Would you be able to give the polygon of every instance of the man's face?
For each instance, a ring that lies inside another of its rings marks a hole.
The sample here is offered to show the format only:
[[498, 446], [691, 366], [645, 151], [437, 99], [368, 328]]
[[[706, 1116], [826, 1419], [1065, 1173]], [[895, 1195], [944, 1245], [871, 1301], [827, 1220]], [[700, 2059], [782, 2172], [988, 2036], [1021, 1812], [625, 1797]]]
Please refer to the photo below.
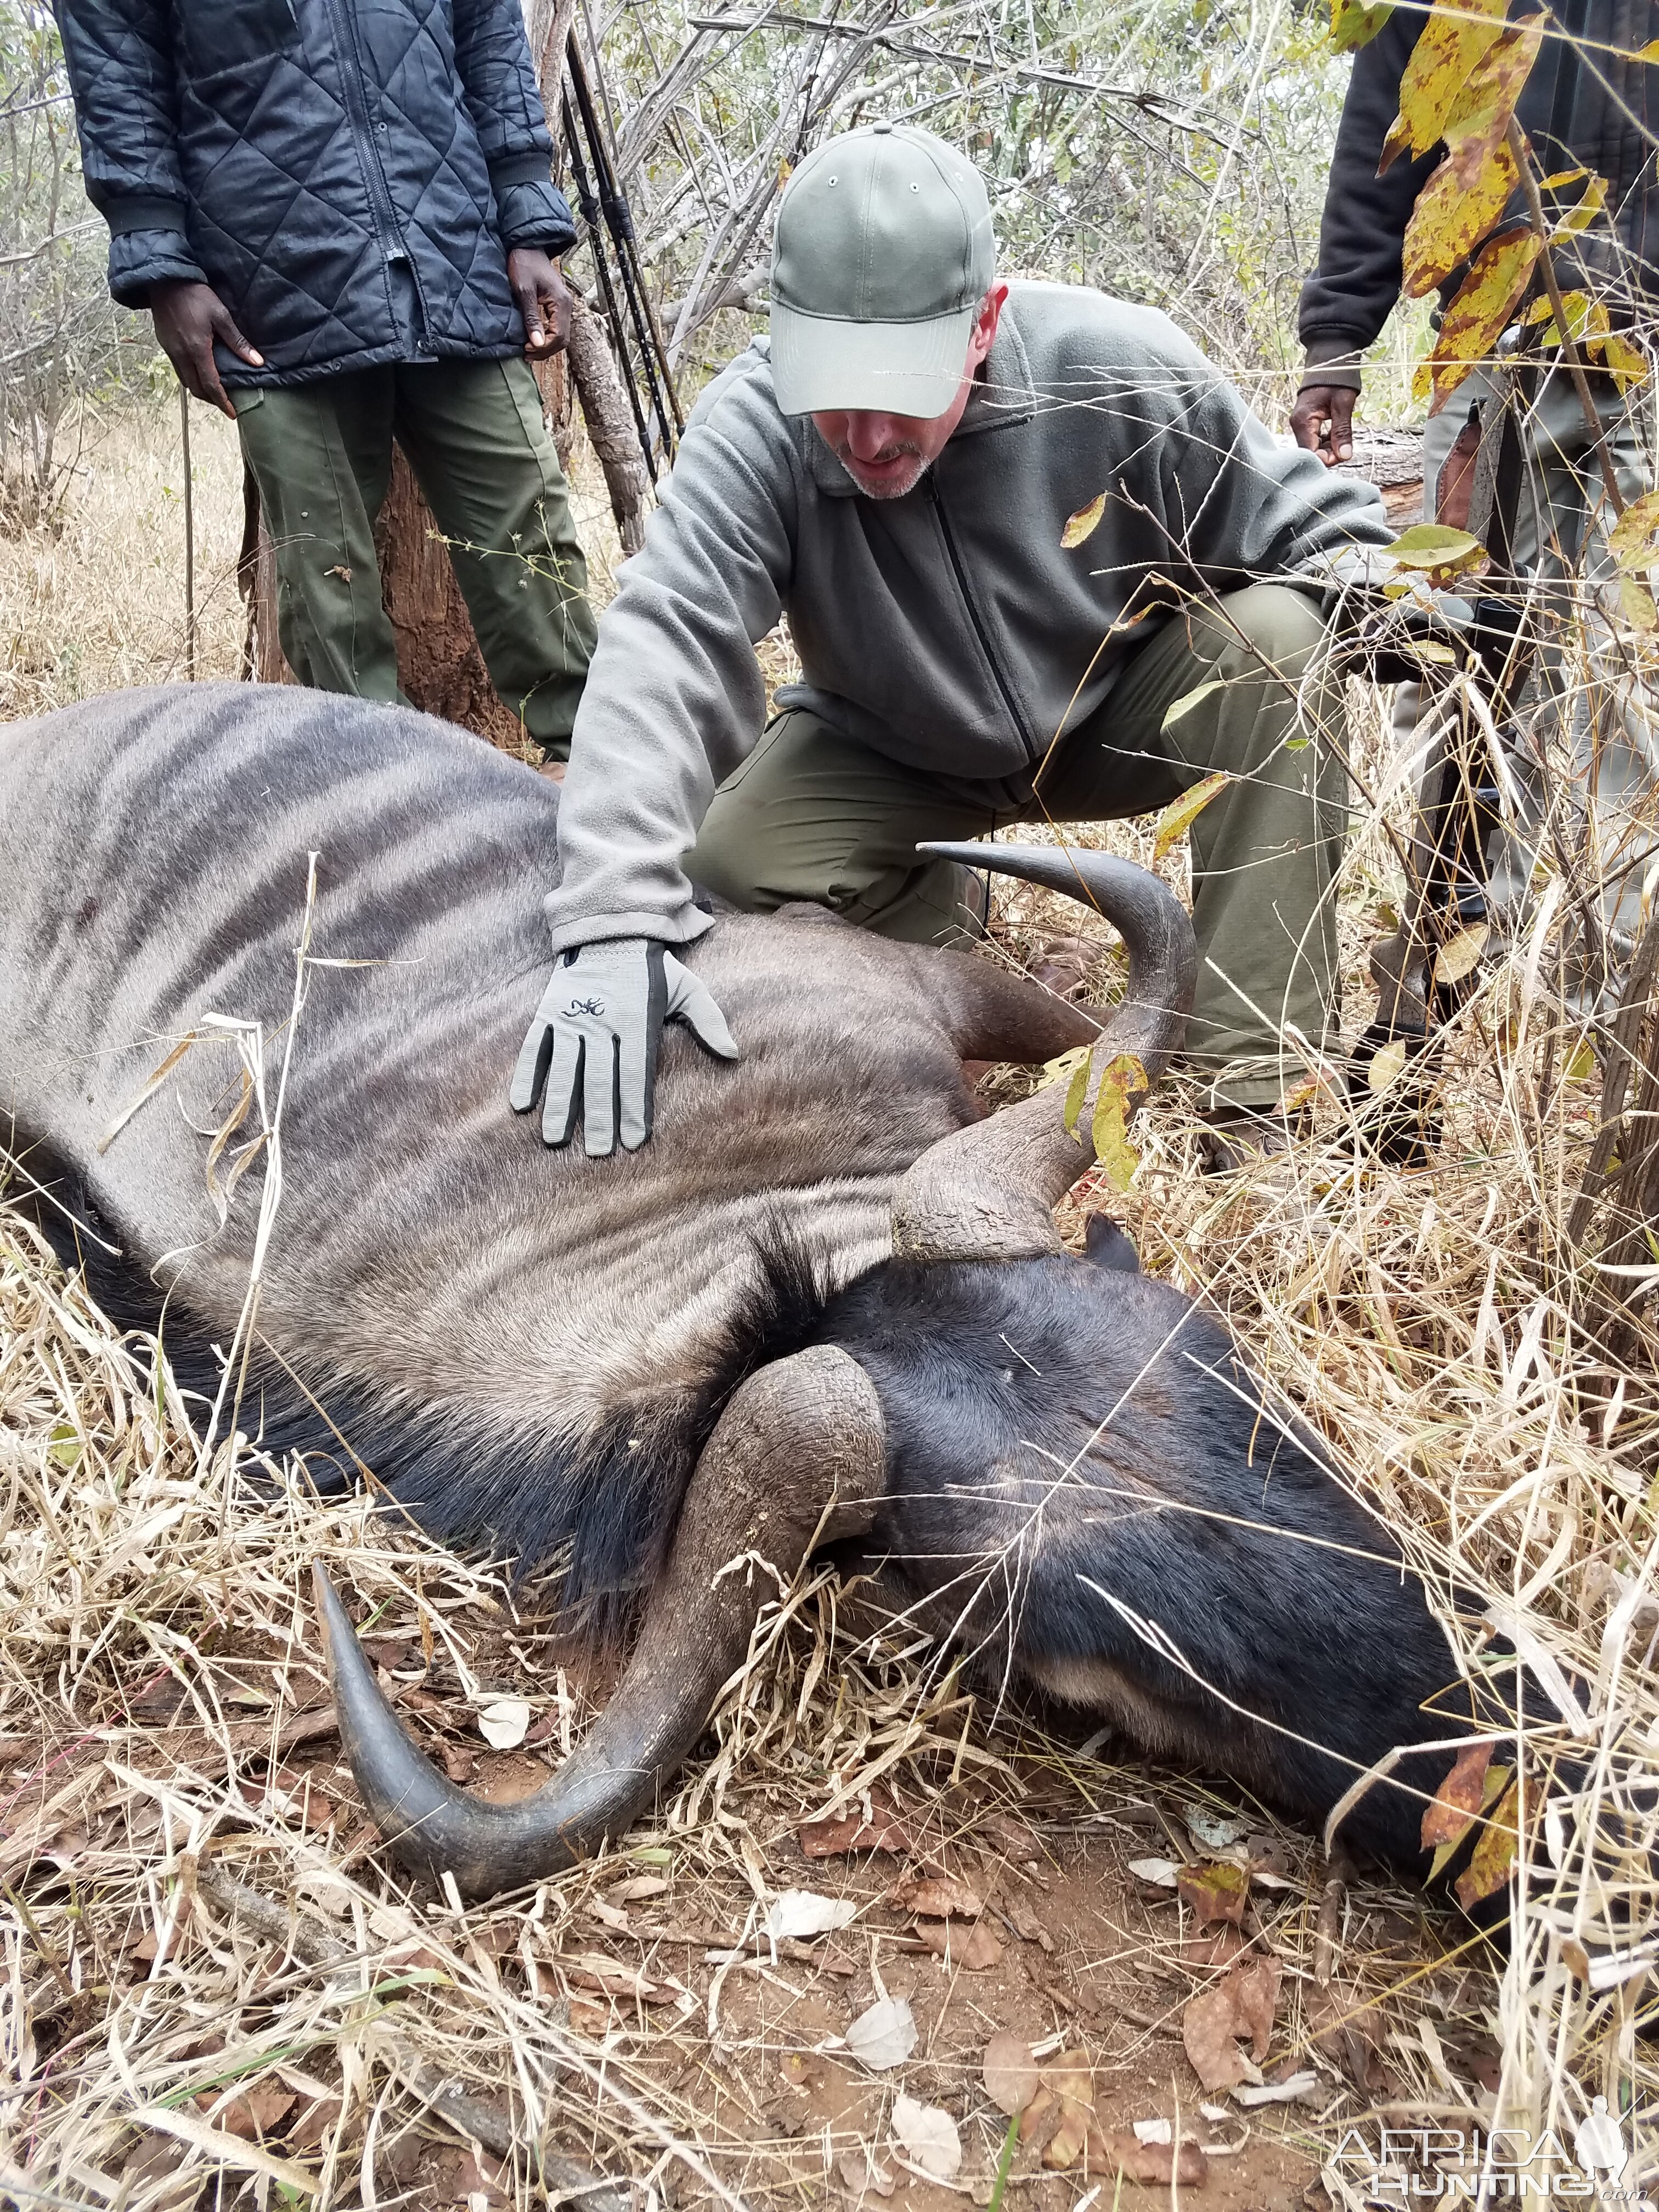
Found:
[[939, 416], [925, 418], [857, 410], [816, 412], [811, 418], [817, 429], [861, 492], [876, 500], [896, 499], [912, 491], [960, 425], [980, 366], [989, 353], [1007, 291], [1006, 284], [997, 283], [988, 293], [972, 331], [963, 377], [949, 406]]

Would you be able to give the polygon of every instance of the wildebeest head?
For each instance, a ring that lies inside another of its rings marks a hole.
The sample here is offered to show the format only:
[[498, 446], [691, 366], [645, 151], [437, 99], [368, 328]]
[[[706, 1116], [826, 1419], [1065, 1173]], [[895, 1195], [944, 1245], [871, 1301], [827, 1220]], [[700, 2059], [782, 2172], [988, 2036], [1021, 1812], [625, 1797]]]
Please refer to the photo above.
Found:
[[[319, 1567], [316, 1577], [343, 1741], [364, 1798], [400, 1860], [435, 1879], [447, 1870], [467, 1893], [483, 1893], [555, 1870], [622, 1830], [700, 1735], [720, 1686], [744, 1656], [764, 1586], [737, 1564], [761, 1557], [789, 1575], [817, 1543], [875, 1532], [890, 1483], [888, 1418], [911, 1411], [915, 1365], [890, 1348], [899, 1320], [866, 1276], [862, 1316], [830, 1305], [818, 1341], [750, 1376], [733, 1394], [705, 1448], [681, 1511], [665, 1574], [653, 1592], [633, 1657], [604, 1714], [556, 1779], [535, 1796], [505, 1807], [467, 1796], [443, 1778], [416, 1747], [381, 1695], [343, 1607]], [[1195, 985], [1196, 952], [1190, 921], [1174, 896], [1144, 871], [1108, 854], [1085, 851], [938, 845], [927, 849], [1085, 898], [1119, 929], [1129, 957], [1128, 990], [1094, 1043], [1076, 1135], [1065, 1126], [1068, 1085], [1055, 1085], [933, 1146], [902, 1177], [893, 1206], [894, 1261], [876, 1270], [902, 1306], [950, 1280], [956, 1307], [946, 1337], [970, 1389], [1001, 1376], [1012, 1315], [1029, 1298], [1046, 1311], [1054, 1306], [1053, 1270], [1091, 1269], [1062, 1255], [1051, 1209], [1090, 1162], [1091, 1109], [1103, 1076], [1138, 1060], [1129, 1109], [1179, 1047]], [[969, 1492], [994, 1499], [996, 1479], [973, 1462], [993, 1426], [987, 1407], [969, 1419]], [[1083, 1367], [1098, 1380], [1102, 1370], [1085, 1349]]]

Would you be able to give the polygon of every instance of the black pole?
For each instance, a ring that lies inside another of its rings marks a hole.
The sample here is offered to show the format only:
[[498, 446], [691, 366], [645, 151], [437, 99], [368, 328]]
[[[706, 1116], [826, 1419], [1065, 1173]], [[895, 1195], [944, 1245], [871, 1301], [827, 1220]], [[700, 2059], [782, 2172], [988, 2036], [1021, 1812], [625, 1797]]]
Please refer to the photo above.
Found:
[[611, 238], [653, 404], [669, 450], [684, 425], [665, 352], [645, 303], [642, 275], [639, 268], [636, 238], [627, 199], [618, 188], [593, 104], [585, 67], [573, 28], [567, 52], [571, 81], [588, 141], [601, 210]]
[[570, 97], [567, 91], [562, 100], [564, 129], [580, 208], [587, 228], [597, 275], [615, 338], [642, 454], [653, 486], [658, 480], [654, 446], [641, 404], [638, 388], [629, 357], [626, 329], [618, 310], [605, 246], [605, 226], [589, 181]]

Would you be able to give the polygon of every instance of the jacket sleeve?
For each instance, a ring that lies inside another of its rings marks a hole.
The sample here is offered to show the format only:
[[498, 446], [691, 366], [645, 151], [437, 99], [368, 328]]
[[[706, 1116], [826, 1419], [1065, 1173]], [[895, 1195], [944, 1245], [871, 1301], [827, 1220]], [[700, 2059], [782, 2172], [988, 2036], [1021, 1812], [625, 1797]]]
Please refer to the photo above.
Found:
[[799, 465], [791, 431], [771, 399], [769, 375], [740, 374], [750, 356], [699, 404], [641, 549], [623, 568], [618, 592], [599, 623], [599, 642], [575, 722], [559, 810], [560, 884], [544, 902], [554, 947], [641, 934], [674, 944], [690, 941], [710, 925], [695, 905], [683, 866], [717, 787], [755, 746], [765, 717], [765, 687], [754, 648], [778, 622], [790, 573], [800, 495]]
[[1379, 334], [1401, 293], [1404, 234], [1419, 192], [1439, 157], [1438, 149], [1413, 161], [1397, 160], [1382, 178], [1376, 174], [1385, 137], [1398, 110], [1401, 78], [1425, 16], [1416, 9], [1397, 7], [1376, 37], [1357, 53], [1341, 114], [1322, 219], [1318, 265], [1303, 287], [1297, 328], [1308, 357], [1304, 380], [1360, 386], [1360, 356]]
[[1285, 580], [1316, 590], [1328, 601], [1346, 586], [1364, 584], [1376, 564], [1372, 549], [1388, 546], [1396, 536], [1376, 486], [1357, 476], [1328, 469], [1317, 455], [1276, 439], [1249, 410], [1239, 392], [1200, 358], [1201, 375], [1187, 383], [1184, 400], [1164, 441], [1160, 501], [1172, 560], [1184, 563], [1204, 590], [1224, 593], [1258, 581]]
[[535, 245], [557, 255], [573, 245], [576, 232], [566, 199], [551, 181], [552, 145], [518, 0], [455, 0], [454, 19], [457, 62], [465, 100], [486, 161], [497, 208], [499, 233], [506, 248]]
[[146, 306], [151, 283], [167, 278], [205, 281], [186, 237], [187, 198], [178, 159], [175, 79], [166, 0], [58, 0], [58, 20], [76, 115], [84, 179], [89, 198], [111, 226], [110, 288], [121, 305]]

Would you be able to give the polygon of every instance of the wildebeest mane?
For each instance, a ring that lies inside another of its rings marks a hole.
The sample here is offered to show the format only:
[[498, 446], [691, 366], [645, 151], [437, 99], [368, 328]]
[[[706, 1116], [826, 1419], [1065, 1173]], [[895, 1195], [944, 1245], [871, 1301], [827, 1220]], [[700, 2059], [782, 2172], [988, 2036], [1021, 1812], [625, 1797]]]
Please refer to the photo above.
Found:
[[[271, 1455], [301, 1455], [309, 1480], [325, 1495], [366, 1479], [408, 1511], [437, 1542], [513, 1560], [517, 1578], [556, 1562], [564, 1568], [562, 1601], [574, 1620], [605, 1639], [623, 1629], [635, 1597], [655, 1577], [696, 1461], [732, 1392], [757, 1368], [798, 1351], [814, 1333], [830, 1299], [825, 1260], [774, 1218], [754, 1237], [755, 1272], [709, 1341], [699, 1379], [641, 1391], [610, 1412], [579, 1442], [537, 1432], [507, 1407], [488, 1433], [453, 1408], [296, 1371], [257, 1334], [237, 1411], [237, 1426]], [[177, 1384], [202, 1420], [222, 1388], [222, 1353], [182, 1286], [167, 1291], [132, 1260], [120, 1223], [110, 1220], [77, 1169], [46, 1144], [14, 1132], [12, 1158], [19, 1171], [6, 1194], [40, 1229], [68, 1273], [81, 1274], [91, 1295], [116, 1328], [159, 1342]]]

